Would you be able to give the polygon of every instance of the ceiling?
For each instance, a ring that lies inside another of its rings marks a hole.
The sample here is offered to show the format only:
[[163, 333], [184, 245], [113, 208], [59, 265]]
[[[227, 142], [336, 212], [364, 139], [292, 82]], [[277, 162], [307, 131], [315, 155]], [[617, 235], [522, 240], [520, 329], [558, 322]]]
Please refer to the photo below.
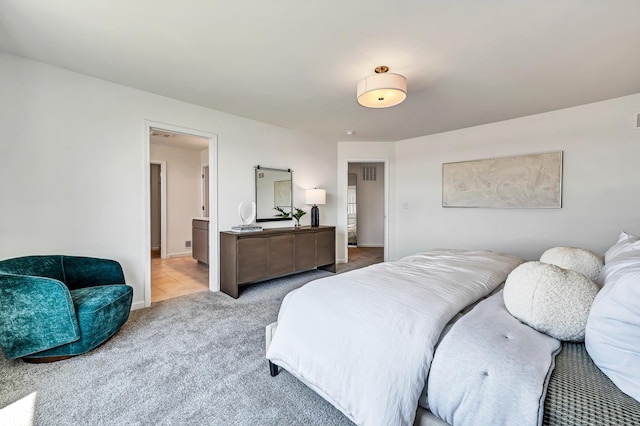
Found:
[[[351, 140], [394, 141], [563, 108], [640, 92], [640, 0], [456, 0], [400, 0], [396, 2], [377, 0], [335, 0], [311, 1], [289, 0], [188, 0], [176, 1], [138, 0], [83, 1], [71, 0], [0, 0], [0, 50], [99, 78], [244, 117], [316, 135], [328, 142]], [[377, 65], [385, 65], [408, 79], [408, 99], [397, 107], [369, 110], [356, 104], [356, 82], [371, 74]]]

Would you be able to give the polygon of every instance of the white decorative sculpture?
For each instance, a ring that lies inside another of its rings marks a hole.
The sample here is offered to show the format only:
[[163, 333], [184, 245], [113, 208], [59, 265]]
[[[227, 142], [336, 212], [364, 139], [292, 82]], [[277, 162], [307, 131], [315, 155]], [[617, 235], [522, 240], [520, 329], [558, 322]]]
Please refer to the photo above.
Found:
[[241, 221], [243, 225], [248, 225], [252, 224], [255, 219], [256, 215], [256, 203], [252, 201], [250, 205], [243, 201], [238, 204], [238, 211]]

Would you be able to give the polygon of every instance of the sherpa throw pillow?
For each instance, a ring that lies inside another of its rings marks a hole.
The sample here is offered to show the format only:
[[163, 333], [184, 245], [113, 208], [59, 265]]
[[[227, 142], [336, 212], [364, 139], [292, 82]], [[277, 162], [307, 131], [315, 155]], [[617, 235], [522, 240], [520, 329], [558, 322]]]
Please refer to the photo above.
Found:
[[604, 264], [604, 258], [600, 255], [584, 249], [572, 247], [555, 247], [547, 250], [541, 255], [540, 260], [542, 262], [558, 266], [564, 269], [569, 269], [585, 275], [590, 280], [596, 282]]
[[539, 331], [561, 340], [578, 342], [584, 340], [585, 328], [591, 305], [599, 289], [596, 284], [580, 273], [553, 265], [535, 261], [522, 264], [511, 272], [506, 281], [504, 291], [504, 300], [507, 310], [515, 317], [526, 324]]

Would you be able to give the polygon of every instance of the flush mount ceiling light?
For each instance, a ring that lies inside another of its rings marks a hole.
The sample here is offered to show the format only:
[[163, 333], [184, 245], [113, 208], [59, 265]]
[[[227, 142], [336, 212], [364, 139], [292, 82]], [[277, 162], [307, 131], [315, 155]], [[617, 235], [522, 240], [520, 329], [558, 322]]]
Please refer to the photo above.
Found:
[[380, 66], [375, 69], [376, 74], [367, 77], [359, 82], [357, 86], [357, 99], [359, 104], [365, 107], [372, 108], [384, 108], [394, 106], [399, 104], [405, 100], [407, 95], [407, 81], [405, 77], [401, 75], [392, 73], [388, 73], [389, 69], [387, 66]]

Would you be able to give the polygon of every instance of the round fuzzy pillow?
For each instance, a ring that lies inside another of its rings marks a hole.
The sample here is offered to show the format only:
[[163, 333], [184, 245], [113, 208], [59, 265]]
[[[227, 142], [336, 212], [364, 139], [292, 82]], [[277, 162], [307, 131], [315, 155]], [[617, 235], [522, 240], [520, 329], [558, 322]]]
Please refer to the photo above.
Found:
[[504, 300], [506, 308], [516, 318], [535, 329], [558, 339], [577, 342], [584, 341], [585, 328], [590, 308], [599, 289], [597, 285], [580, 273], [542, 262], [527, 262], [519, 266], [510, 273], [506, 281], [504, 289]]
[[571, 247], [556, 247], [546, 250], [541, 256], [540, 261], [546, 263], [558, 266], [558, 267], [575, 271], [582, 274], [592, 281], [597, 282], [601, 270], [604, 264], [604, 258], [597, 254], [587, 250]]

